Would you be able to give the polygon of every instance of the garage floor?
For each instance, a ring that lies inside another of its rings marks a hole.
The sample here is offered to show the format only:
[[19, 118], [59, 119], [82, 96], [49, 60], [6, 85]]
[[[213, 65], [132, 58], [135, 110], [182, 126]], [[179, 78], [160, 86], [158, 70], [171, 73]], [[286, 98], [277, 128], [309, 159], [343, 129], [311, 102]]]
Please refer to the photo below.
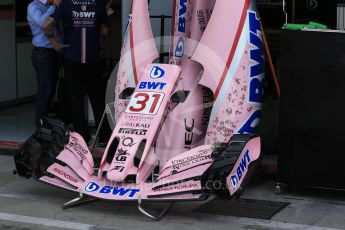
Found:
[[[345, 192], [318, 190], [286, 190], [281, 194], [275, 194], [275, 188], [274, 177], [266, 172], [261, 172], [246, 190], [241, 198], [268, 201], [286, 202], [289, 204], [269, 220], [239, 217], [221, 214], [207, 214], [199, 209], [205, 203], [183, 203], [175, 204], [165, 217], [158, 222], [152, 221], [139, 213], [135, 203], [97, 201], [67, 210], [62, 210], [62, 204], [74, 198], [76, 194], [61, 190], [36, 182], [31, 179], [23, 179], [11, 174], [14, 167], [12, 157], [0, 155], [0, 230], [39, 230], [54, 229], [99, 230], [156, 229], [162, 230], [207, 229], [236, 229], [257, 230], [280, 229], [293, 230], [297, 229], [322, 230], [345, 229]], [[34, 131], [33, 120], [33, 105], [26, 105], [18, 108], [0, 111], [0, 140], [17, 141], [24, 141]], [[236, 208], [229, 203], [229, 209]], [[162, 208], [162, 203], [156, 205]]]
[[345, 229], [345, 193], [341, 192], [321, 191], [306, 191], [299, 190], [287, 192], [277, 195], [274, 190], [274, 182], [263, 178], [255, 180], [245, 192], [241, 198], [289, 202], [290, 204], [269, 220], [258, 219], [209, 214], [204, 214], [192, 211], [204, 203], [185, 203], [175, 204], [165, 217], [158, 222], [152, 221], [139, 213], [136, 207], [136, 203], [112, 202], [98, 201], [63, 211], [62, 204], [76, 196], [75, 194], [44, 185], [29, 179], [22, 179], [12, 174], [13, 165], [12, 158], [8, 156], [0, 156], [0, 229], [20, 230], [63, 229], [98, 230], [157, 229], [166, 230], [171, 229], [175, 230], [192, 229], [251, 229], [255, 230], [278, 229], [308, 229], [313, 230], [330, 229]]

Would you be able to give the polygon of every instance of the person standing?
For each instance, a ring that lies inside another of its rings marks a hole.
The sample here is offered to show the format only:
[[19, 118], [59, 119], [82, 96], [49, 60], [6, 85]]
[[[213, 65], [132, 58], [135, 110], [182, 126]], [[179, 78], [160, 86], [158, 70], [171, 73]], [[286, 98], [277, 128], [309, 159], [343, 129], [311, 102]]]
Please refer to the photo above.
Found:
[[[37, 129], [41, 124], [41, 119], [49, 114], [51, 107], [52, 100], [54, 96], [59, 72], [60, 67], [59, 63], [58, 52], [53, 48], [57, 48], [56, 43], [51, 43], [45, 34], [43, 27], [46, 20], [55, 10], [55, 4], [58, 4], [62, 0], [34, 0], [28, 5], [27, 12], [27, 19], [33, 35], [32, 43], [34, 47], [31, 56], [32, 64], [36, 73], [37, 83], [37, 90], [35, 110], [35, 122]], [[53, 32], [57, 42], [61, 43], [61, 37], [56, 28], [53, 28]]]
[[[84, 98], [86, 94], [89, 97], [94, 114], [96, 125], [99, 126], [105, 106], [105, 89], [99, 90], [103, 85], [101, 77], [101, 64], [100, 60], [101, 48], [101, 37], [107, 35], [109, 21], [104, 0], [63, 0], [56, 10], [47, 20], [44, 27], [46, 31], [47, 36], [54, 40], [54, 34], [52, 29], [57, 22], [61, 22], [64, 26], [65, 37], [65, 41], [69, 46], [65, 49], [64, 63], [65, 77], [69, 98], [69, 102], [74, 130], [82, 135], [87, 143], [90, 139], [90, 133], [88, 127], [85, 122], [84, 105]], [[110, 128], [106, 126], [100, 131], [99, 142], [106, 143], [110, 135]]]

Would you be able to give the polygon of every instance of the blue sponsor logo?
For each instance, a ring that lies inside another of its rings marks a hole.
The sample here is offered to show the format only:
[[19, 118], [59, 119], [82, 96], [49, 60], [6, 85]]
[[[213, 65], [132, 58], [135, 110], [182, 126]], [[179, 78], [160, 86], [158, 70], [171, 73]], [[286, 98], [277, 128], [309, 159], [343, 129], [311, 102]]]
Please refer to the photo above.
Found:
[[245, 170], [249, 167], [249, 165], [251, 162], [249, 151], [250, 150], [247, 150], [243, 158], [241, 159], [240, 164], [237, 169], [236, 171], [236, 175], [234, 175], [230, 177], [231, 183], [233, 189], [237, 189], [239, 181], [243, 178]]
[[151, 71], [150, 76], [153, 79], [158, 79], [164, 77], [165, 73], [165, 71], [161, 68], [157, 66], [154, 66]]
[[124, 197], [122, 196], [128, 195], [128, 197], [133, 198], [136, 194], [136, 193], [140, 192], [140, 189], [134, 189], [117, 187], [107, 186], [101, 186], [94, 182], [90, 182], [85, 188], [85, 191], [91, 193], [96, 192], [100, 194], [111, 194], [115, 196], [119, 196]]
[[242, 127], [238, 131], [239, 134], [252, 134], [256, 132], [256, 128], [258, 124], [262, 114], [261, 110], [256, 110], [249, 118]]
[[185, 33], [186, 31], [186, 21], [187, 5], [187, 0], [179, 0], [180, 9], [179, 10], [178, 28], [178, 31], [182, 33]]
[[263, 100], [263, 81], [265, 70], [264, 47], [263, 42], [261, 36], [261, 25], [260, 21], [257, 16], [256, 12], [249, 11], [249, 15], [250, 37], [250, 43], [252, 47], [250, 51], [250, 59], [256, 63], [250, 67], [250, 81], [249, 98], [249, 102], [261, 104]]
[[144, 89], [155, 90], [157, 89], [162, 90], [166, 87], [167, 83], [155, 82], [140, 82], [139, 87], [139, 89]]
[[180, 37], [176, 45], [175, 56], [180, 58], [183, 57], [184, 53], [185, 42], [183, 37]]
[[[179, 0], [179, 5], [180, 7], [178, 13], [178, 23], [177, 27], [178, 32], [185, 34], [186, 32], [186, 23], [187, 5], [187, 0]], [[178, 39], [177, 44], [176, 42], [175, 56], [180, 58], [183, 57], [185, 48], [185, 40], [183, 36], [180, 36]]]

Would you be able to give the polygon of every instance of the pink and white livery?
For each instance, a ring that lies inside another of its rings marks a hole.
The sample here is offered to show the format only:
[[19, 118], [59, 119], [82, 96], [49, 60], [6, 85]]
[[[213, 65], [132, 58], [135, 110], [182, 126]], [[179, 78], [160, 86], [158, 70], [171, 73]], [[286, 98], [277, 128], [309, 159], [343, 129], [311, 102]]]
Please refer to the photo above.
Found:
[[[260, 138], [254, 133], [261, 115], [261, 110], [265, 64], [261, 27], [254, 0], [177, 0], [173, 1], [175, 7], [172, 28], [170, 64], [152, 63], [158, 56], [151, 29], [147, 0], [133, 1], [125, 36], [116, 87], [116, 126], [103, 155], [101, 162], [95, 162], [85, 142], [80, 135], [67, 129], [63, 123], [57, 120], [45, 119], [42, 127], [28, 140], [14, 157], [18, 174], [28, 178], [32, 176], [38, 181], [76, 192], [83, 196], [109, 200], [168, 201], [204, 200], [211, 196], [232, 197], [239, 196], [260, 156]], [[153, 218], [157, 218], [147, 213], [140, 205], [140, 211]]]

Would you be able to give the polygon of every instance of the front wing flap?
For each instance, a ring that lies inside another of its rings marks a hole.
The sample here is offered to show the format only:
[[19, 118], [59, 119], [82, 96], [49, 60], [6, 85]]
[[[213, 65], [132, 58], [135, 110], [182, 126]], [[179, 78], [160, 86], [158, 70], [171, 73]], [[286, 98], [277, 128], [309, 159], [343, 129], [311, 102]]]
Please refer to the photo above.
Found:
[[[19, 175], [28, 178], [30, 174], [38, 181], [65, 189], [101, 199], [112, 200], [157, 200], [166, 201], [203, 200], [212, 194], [227, 194], [228, 197], [233, 195], [241, 189], [242, 184], [245, 180], [252, 164], [256, 164], [260, 154], [260, 138], [252, 135], [235, 135], [228, 144], [205, 145], [183, 153], [167, 162], [162, 168], [155, 182], [144, 182], [140, 184], [125, 182], [114, 183], [104, 178], [97, 177], [90, 169], [93, 165], [92, 155], [89, 150], [84, 148], [86, 144], [77, 133], [69, 132], [67, 128], [62, 128], [60, 132], [52, 134], [55, 121], [46, 120], [44, 125], [15, 155], [15, 161]], [[68, 140], [68, 144], [61, 145]], [[72, 143], [75, 148], [70, 148]]]

